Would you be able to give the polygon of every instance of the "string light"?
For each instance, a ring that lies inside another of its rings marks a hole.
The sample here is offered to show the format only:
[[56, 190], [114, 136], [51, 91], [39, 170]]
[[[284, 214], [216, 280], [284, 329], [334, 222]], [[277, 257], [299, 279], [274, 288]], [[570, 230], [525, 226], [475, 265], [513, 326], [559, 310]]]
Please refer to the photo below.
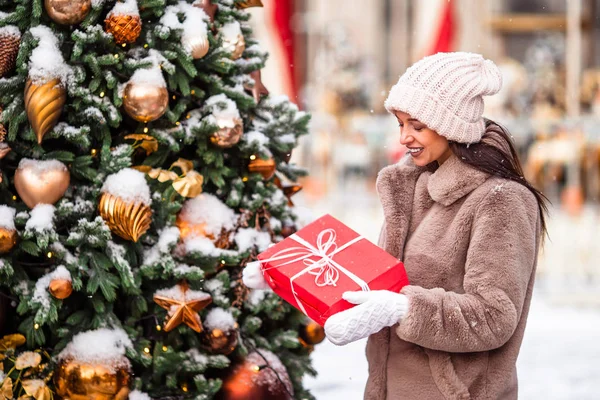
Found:
[[150, 46], [147, 44], [148, 43], [144, 44], [144, 48], [148, 48]]
[[180, 124], [180, 122], [178, 121], [174, 124], [177, 126], [181, 125]]
[[252, 370], [256, 372], [260, 372], [261, 368], [260, 366], [256, 365], [252, 367]]
[[145, 132], [143, 133], [148, 133], [149, 129], [148, 127], [145, 127], [143, 131]]
[[117, 59], [119, 58], [119, 55], [118, 54], [114, 54], [114, 58]]
[[195, 95], [195, 90], [191, 90], [191, 94], [194, 95]]
[[147, 347], [145, 347], [144, 350], [145, 353], [148, 354], [150, 353], [150, 349]]
[[224, 265], [226, 264], [225, 260], [221, 260], [221, 264]]
[[48, 252], [47, 255], [48, 258], [52, 258], [53, 254], [52, 252]]
[[247, 178], [246, 176], [242, 178], [243, 182], [249, 181], [248, 180], [248, 176]]
[[157, 331], [161, 331], [162, 329], [161, 325], [156, 325], [156, 329]]
[[13, 195], [12, 198], [13, 201], [16, 201], [17, 200], [17, 196], [15, 195]]
[[96, 156], [97, 152], [97, 149], [92, 149], [91, 151], [91, 155], [94, 156]]
[[125, 43], [123, 43], [122, 46], [123, 47], [125, 48], [127, 44]]
[[186, 119], [190, 119], [191, 117], [190, 113], [189, 115], [188, 113], [186, 116]]
[[172, 97], [174, 101], [176, 98], [176, 96], [174, 95]]
[[256, 159], [256, 155], [251, 155], [250, 158], [250, 160], [255, 160]]
[[34, 329], [37, 330], [40, 328], [39, 324], [37, 323], [34, 324]]
[[188, 392], [188, 388], [187, 384], [183, 383], [185, 384], [182, 384], [181, 388], [183, 392]]
[[103, 98], [105, 96], [105, 92], [102, 91], [100, 94], [100, 97]]
[[167, 346], [163, 346], [162, 348], [163, 352], [167, 352], [168, 348]]

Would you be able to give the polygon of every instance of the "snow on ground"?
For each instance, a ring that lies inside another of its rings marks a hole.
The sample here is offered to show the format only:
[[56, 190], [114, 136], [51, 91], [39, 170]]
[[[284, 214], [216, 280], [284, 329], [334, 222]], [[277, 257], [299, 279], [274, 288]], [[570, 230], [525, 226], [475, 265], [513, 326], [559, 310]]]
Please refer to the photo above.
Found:
[[[588, 253], [596, 251], [591, 244], [595, 238], [596, 248], [599, 241], [600, 220], [597, 209], [587, 208], [580, 218], [566, 216], [557, 209], [552, 210], [552, 217], [549, 224], [552, 241], [547, 243], [540, 261], [542, 274], [538, 277], [521, 352], [518, 360], [519, 388], [520, 398], [530, 400], [591, 400], [600, 398], [600, 289], [596, 279], [586, 279], [586, 275], [600, 275], [600, 261], [593, 261]], [[305, 383], [318, 400], [360, 400], [362, 396], [367, 377], [367, 364], [364, 352], [366, 339], [343, 347], [338, 347], [326, 341], [316, 347], [312, 355], [313, 364], [319, 375], [315, 378], [306, 377]], [[375, 243], [381, 225], [382, 215], [378, 200], [372, 188], [356, 181], [313, 204], [299, 194], [295, 200], [296, 205], [310, 208], [316, 217], [328, 212]], [[594, 287], [595, 297], [575, 298], [570, 293], [566, 296], [558, 295], [557, 284], [568, 271], [576, 271], [580, 277], [569, 283], [570, 288], [576, 285], [588, 288], [587, 293], [591, 293], [590, 280]]]

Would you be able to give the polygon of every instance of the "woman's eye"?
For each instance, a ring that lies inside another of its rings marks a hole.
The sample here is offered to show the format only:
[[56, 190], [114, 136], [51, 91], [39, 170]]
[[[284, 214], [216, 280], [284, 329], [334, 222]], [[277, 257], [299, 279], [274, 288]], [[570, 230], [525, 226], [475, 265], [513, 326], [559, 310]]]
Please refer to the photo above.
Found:
[[398, 124], [399, 127], [402, 127], [403, 125], [400, 121]]
[[414, 129], [419, 132], [423, 130], [425, 128], [421, 127], [415, 127]]

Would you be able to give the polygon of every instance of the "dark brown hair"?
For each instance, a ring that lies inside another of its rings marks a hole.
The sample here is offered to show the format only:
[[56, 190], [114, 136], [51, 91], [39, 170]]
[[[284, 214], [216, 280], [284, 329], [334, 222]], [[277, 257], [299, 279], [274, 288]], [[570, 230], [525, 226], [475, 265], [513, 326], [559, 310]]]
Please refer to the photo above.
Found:
[[485, 119], [485, 132], [481, 141], [473, 144], [465, 144], [454, 142], [449, 143], [451, 151], [463, 162], [483, 172], [519, 183], [528, 188], [537, 200], [541, 219], [542, 232], [547, 235], [546, 216], [548, 212], [548, 200], [545, 195], [538, 190], [529, 182], [525, 179], [522, 167], [517, 152], [510, 135], [504, 127], [497, 123], [489, 119]]

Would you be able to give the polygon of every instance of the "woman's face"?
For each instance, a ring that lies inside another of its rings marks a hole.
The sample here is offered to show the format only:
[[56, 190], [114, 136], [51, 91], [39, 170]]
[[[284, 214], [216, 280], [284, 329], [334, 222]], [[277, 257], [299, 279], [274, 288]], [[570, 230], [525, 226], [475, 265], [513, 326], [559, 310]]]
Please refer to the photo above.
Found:
[[439, 134], [435, 131], [430, 129], [423, 123], [413, 118], [409, 114], [399, 111], [395, 111], [394, 114], [398, 121], [400, 128], [400, 143], [406, 146], [416, 165], [420, 166], [424, 166], [436, 160], [440, 166], [451, 155], [451, 151], [447, 139]]

